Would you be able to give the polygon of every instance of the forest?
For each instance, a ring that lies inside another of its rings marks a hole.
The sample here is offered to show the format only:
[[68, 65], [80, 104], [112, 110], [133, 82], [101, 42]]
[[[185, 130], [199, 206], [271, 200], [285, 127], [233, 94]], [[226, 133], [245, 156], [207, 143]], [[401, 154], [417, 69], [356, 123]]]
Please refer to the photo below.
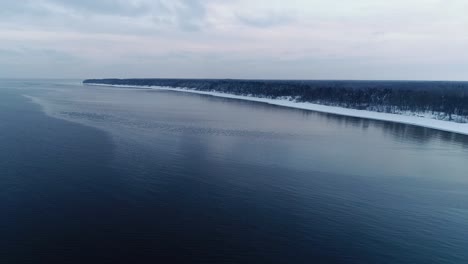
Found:
[[433, 118], [464, 123], [468, 122], [468, 82], [430, 81], [359, 81], [279, 80], [246, 80], [224, 79], [89, 79], [82, 83], [87, 84], [126, 85], [135, 86], [158, 86], [190, 89], [202, 91], [213, 91], [232, 94], [275, 99], [282, 98], [288, 98], [297, 102], [307, 102], [362, 110], [366, 110], [389, 113], [408, 114], [408, 113], [429, 115]]

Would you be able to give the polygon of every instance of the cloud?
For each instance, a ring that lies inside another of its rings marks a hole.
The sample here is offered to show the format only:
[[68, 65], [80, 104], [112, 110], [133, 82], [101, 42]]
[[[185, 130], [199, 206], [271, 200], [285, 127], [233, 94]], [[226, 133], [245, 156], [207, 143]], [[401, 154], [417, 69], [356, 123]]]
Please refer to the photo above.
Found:
[[279, 26], [286, 25], [293, 21], [293, 18], [284, 14], [262, 14], [258, 15], [237, 15], [237, 19], [242, 23], [248, 26], [263, 28], [266, 28]]
[[[138, 16], [145, 15], [151, 10], [151, 6], [150, 2], [146, 1], [134, 1], [112, 0], [78, 0], [80, 1], [72, 0], [49, 0], [47, 4], [54, 5], [81, 13], [103, 14], [107, 15], [128, 16]], [[159, 1], [153, 1], [156, 5], [160, 5]]]
[[[51, 74], [81, 77], [106, 75], [118, 77], [130, 73], [156, 77], [173, 76], [185, 77], [268, 78], [347, 78], [359, 78], [364, 79], [425, 77], [429, 79], [466, 78], [468, 55], [466, 48], [468, 41], [464, 29], [468, 27], [468, 17], [463, 13], [468, 7], [468, 2], [463, 0], [396, 0], [392, 1], [380, 0], [326, 1], [316, 0], [115, 0], [0, 0], [0, 73], [5, 77], [12, 75], [42, 77], [36, 75]], [[46, 71], [30, 65], [47, 65]], [[74, 71], [64, 69], [67, 63]]]
[[72, 0], [36, 0], [12, 1], [0, 0], [2, 18], [0, 18], [0, 23], [10, 23], [15, 27], [46, 28], [55, 29], [60, 28], [88, 32], [104, 32], [113, 33], [118, 32], [137, 33], [155, 31], [162, 29], [189, 31], [198, 30], [203, 26], [206, 13], [204, 1], [198, 0], [85, 0], [76, 1]]
[[175, 14], [177, 18], [177, 22], [181, 29], [190, 31], [197, 30], [201, 29], [203, 25], [206, 14], [206, 9], [201, 0], [181, 0], [180, 4], [176, 10]]
[[13, 49], [0, 49], [0, 62], [3, 63], [15, 63], [15, 64], [27, 62], [28, 63], [37, 62], [44, 63], [48, 61], [54, 62], [65, 63], [71, 63], [76, 62], [79, 60], [76, 56], [72, 54], [67, 52], [54, 49], [46, 49], [39, 48], [35, 49], [27, 48], [17, 48]]

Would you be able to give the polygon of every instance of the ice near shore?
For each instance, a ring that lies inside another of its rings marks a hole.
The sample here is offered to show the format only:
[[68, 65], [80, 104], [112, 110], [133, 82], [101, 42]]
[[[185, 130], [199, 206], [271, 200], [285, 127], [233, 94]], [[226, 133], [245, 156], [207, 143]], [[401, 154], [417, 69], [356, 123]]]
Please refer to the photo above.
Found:
[[143, 86], [99, 84], [93, 83], [86, 83], [85, 85], [114, 87], [129, 88], [142, 88], [182, 92], [199, 94], [232, 99], [245, 100], [270, 104], [280, 106], [299, 109], [345, 116], [355, 117], [407, 124], [461, 134], [468, 135], [468, 124], [434, 119], [429, 116], [420, 116], [397, 114], [385, 113], [339, 107], [316, 104], [305, 102], [296, 102], [290, 98], [274, 99], [230, 94], [213, 91], [200, 91], [192, 89], [180, 87]]

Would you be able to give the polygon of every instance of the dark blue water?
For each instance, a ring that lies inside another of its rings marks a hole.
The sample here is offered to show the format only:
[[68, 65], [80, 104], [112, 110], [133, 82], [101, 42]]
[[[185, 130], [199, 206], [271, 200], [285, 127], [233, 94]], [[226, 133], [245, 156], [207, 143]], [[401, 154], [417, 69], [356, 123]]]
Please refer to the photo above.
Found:
[[464, 263], [468, 260], [468, 137], [405, 125], [322, 114], [255, 103], [173, 92], [108, 88], [82, 87], [78, 81], [2, 80], [0, 87], [0, 263]]

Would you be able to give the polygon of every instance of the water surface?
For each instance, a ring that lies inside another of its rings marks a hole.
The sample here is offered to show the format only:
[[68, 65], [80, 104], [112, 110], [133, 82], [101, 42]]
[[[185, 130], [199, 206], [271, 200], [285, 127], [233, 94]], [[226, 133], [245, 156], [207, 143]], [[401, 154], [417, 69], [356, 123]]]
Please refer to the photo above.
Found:
[[414, 126], [323, 114], [257, 103], [166, 91], [81, 86], [77, 80], [2, 80], [0, 84], [0, 203], [0, 263], [154, 263], [159, 261], [199, 263], [468, 263], [468, 137]]

